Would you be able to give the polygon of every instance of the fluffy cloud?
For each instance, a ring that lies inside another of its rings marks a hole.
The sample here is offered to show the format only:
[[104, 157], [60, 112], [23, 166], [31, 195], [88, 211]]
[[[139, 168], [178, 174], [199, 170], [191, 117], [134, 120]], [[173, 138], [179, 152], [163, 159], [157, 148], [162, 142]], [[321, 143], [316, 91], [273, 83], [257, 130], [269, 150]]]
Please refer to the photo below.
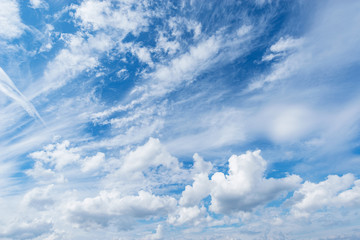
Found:
[[355, 180], [355, 176], [351, 174], [347, 174], [342, 176], [333, 175], [329, 175], [326, 180], [318, 183], [314, 183], [306, 181], [299, 190], [295, 191], [293, 197], [289, 201], [289, 203], [292, 203], [292, 213], [296, 216], [309, 216], [313, 212], [320, 209], [334, 207], [345, 207], [360, 206], [360, 180]]
[[76, 8], [75, 16], [81, 20], [80, 24], [84, 27], [96, 30], [100, 29], [113, 28], [125, 31], [126, 32], [134, 31], [134, 34], [138, 32], [141, 26], [147, 26], [146, 14], [142, 8], [142, 4], [135, 1], [120, 1], [116, 4], [114, 4], [110, 1], [86, 0], [82, 4]]
[[221, 172], [216, 172], [211, 179], [212, 186], [211, 191], [211, 195], [212, 199], [210, 209], [217, 213], [229, 214], [241, 211], [250, 211], [257, 206], [262, 205], [276, 198], [282, 193], [293, 190], [298, 187], [302, 179], [296, 175], [291, 175], [281, 179], [267, 178], [264, 177], [264, 173], [266, 169], [266, 162], [260, 155], [260, 150], [252, 152], [249, 151], [239, 156], [233, 155], [229, 160], [229, 171], [228, 175], [225, 175]]
[[194, 181], [192, 186], [188, 185], [186, 186], [184, 191], [182, 192], [182, 196], [179, 201], [180, 205], [185, 206], [193, 206], [199, 204], [200, 201], [207, 196], [208, 196], [211, 190], [211, 183], [208, 176], [209, 173], [212, 168], [212, 164], [204, 161], [198, 154], [193, 155], [194, 161], [194, 165], [192, 170], [194, 175], [193, 179]]
[[99, 152], [94, 156], [90, 157], [86, 157], [83, 161], [81, 169], [84, 172], [88, 172], [96, 170], [100, 168], [101, 166], [105, 161], [105, 154], [101, 152]]
[[167, 221], [171, 224], [176, 226], [186, 224], [191, 224], [195, 226], [196, 226], [203, 222], [208, 216], [206, 208], [202, 206], [200, 209], [198, 206], [193, 206], [191, 207], [182, 207], [178, 208], [175, 212], [170, 215], [169, 216]]
[[244, 154], [238, 156], [234, 155], [229, 159], [229, 171], [227, 176], [222, 172], [215, 172], [209, 181], [208, 175], [211, 168], [211, 164], [204, 162], [203, 159], [196, 154], [194, 157], [195, 162], [193, 171], [197, 169], [198, 173], [194, 175], [194, 181], [192, 186], [186, 186], [179, 201], [180, 205], [187, 207], [181, 210], [194, 212], [195, 208], [188, 207], [196, 205], [204, 198], [210, 194], [211, 200], [210, 210], [216, 213], [227, 214], [231, 214], [239, 212], [247, 212], [260, 205], [263, 205], [279, 197], [282, 193], [286, 193], [299, 187], [302, 180], [298, 175], [291, 175], [284, 178], [277, 179], [271, 178], [265, 178], [264, 175], [266, 168], [266, 161], [260, 156], [260, 149], [253, 152], [249, 151]]
[[110, 192], [106, 191], [102, 191], [97, 197], [91, 198], [87, 198], [82, 201], [76, 201], [68, 204], [67, 208], [71, 220], [82, 225], [95, 224], [102, 226], [106, 226], [113, 221], [121, 220], [121, 218], [140, 218], [145, 219], [159, 216], [163, 216], [174, 210], [177, 201], [174, 198], [166, 196], [156, 196], [144, 191], [139, 191], [137, 196], [127, 196], [121, 197], [121, 193], [115, 190]]
[[29, 156], [34, 159], [41, 161], [43, 163], [51, 165], [49, 166], [54, 166], [57, 170], [61, 169], [68, 165], [76, 162], [80, 160], [80, 156], [77, 152], [76, 154], [76, 149], [72, 148], [69, 148], [70, 144], [70, 142], [66, 140], [61, 143], [47, 145], [44, 149], [43, 151], [39, 151], [31, 153]]
[[137, 148], [136, 150], [131, 152], [125, 157], [123, 166], [121, 167], [121, 171], [125, 174], [131, 174], [135, 172], [145, 170], [150, 167], [162, 165], [169, 168], [178, 169], [178, 162], [176, 158], [170, 155], [167, 151], [165, 147], [161, 144], [159, 140], [154, 138], [150, 138], [146, 144]]
[[24, 24], [21, 21], [18, 4], [16, 0], [2, 0], [0, 3], [0, 38], [11, 39], [19, 37], [23, 32], [25, 28]]

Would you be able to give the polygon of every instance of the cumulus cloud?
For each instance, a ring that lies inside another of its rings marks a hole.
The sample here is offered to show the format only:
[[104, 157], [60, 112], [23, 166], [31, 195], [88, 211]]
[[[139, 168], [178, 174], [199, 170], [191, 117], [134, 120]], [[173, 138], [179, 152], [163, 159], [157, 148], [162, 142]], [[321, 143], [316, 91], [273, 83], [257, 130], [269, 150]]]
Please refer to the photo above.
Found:
[[273, 200], [281, 194], [296, 189], [302, 180], [298, 175], [291, 175], [284, 178], [277, 179], [264, 177], [264, 173], [266, 169], [266, 161], [260, 156], [260, 150], [252, 152], [249, 151], [244, 154], [238, 156], [234, 155], [229, 159], [229, 171], [228, 176], [221, 172], [216, 172], [211, 178], [212, 187], [211, 190], [211, 204], [210, 209], [217, 213], [229, 214], [241, 211], [245, 212], [249, 211], [258, 206]]
[[38, 161], [36, 161], [33, 167], [33, 168], [26, 170], [25, 172], [27, 175], [32, 177], [37, 180], [41, 183], [47, 183], [51, 182], [62, 183], [66, 181], [65, 177], [62, 174], [54, 172], [52, 169], [46, 168], [42, 162]]
[[72, 148], [70, 148], [70, 143], [67, 139], [61, 143], [53, 144], [52, 144], [45, 146], [43, 151], [39, 151], [31, 153], [29, 156], [34, 159], [37, 160], [41, 161], [43, 163], [48, 164], [55, 167], [55, 169], [59, 170], [65, 167], [66, 166], [76, 162], [80, 160], [80, 154], [76, 153], [76, 149]]
[[198, 205], [200, 201], [207, 196], [208, 196], [211, 190], [211, 184], [208, 175], [212, 168], [212, 164], [203, 160], [198, 154], [193, 155], [194, 161], [194, 165], [192, 169], [194, 175], [193, 179], [194, 181], [191, 187], [189, 184], [185, 188], [179, 201], [180, 205], [189, 207], [190, 206]]
[[10, 39], [16, 38], [21, 36], [24, 31], [25, 27], [21, 20], [19, 12], [19, 8], [18, 4], [16, 0], [2, 0], [0, 3], [0, 36], [1, 38]]
[[207, 210], [204, 206], [200, 207], [196, 206], [191, 206], [193, 207], [181, 207], [177, 209], [174, 213], [170, 214], [167, 221], [171, 224], [177, 226], [185, 224], [191, 224], [194, 226], [196, 226], [205, 221], [208, 216]]
[[324, 208], [337, 207], [352, 207], [360, 205], [360, 180], [356, 180], [353, 174], [347, 174], [342, 176], [333, 175], [329, 175], [326, 180], [318, 183], [314, 183], [307, 181], [301, 186], [301, 188], [295, 191], [293, 197], [287, 202], [292, 204], [291, 212], [296, 216], [300, 216], [308, 217], [311, 213]]
[[131, 174], [138, 171], [142, 171], [152, 166], [157, 166], [162, 165], [169, 168], [178, 169], [178, 163], [177, 159], [167, 152], [166, 148], [160, 143], [159, 139], [150, 138], [146, 144], [137, 148], [137, 149], [131, 152], [125, 157], [124, 162], [121, 168], [121, 172], [125, 174]]
[[180, 211], [195, 213], [193, 212], [198, 208], [191, 208], [191, 206], [196, 206], [204, 198], [209, 195], [211, 196], [211, 204], [209, 209], [215, 213], [228, 214], [232, 214], [240, 212], [248, 212], [258, 206], [263, 205], [279, 197], [282, 193], [286, 193], [299, 187], [302, 180], [298, 175], [290, 175], [286, 177], [277, 179], [264, 177], [267, 163], [260, 155], [260, 149], [253, 152], [249, 151], [244, 154], [238, 156], [234, 155], [229, 159], [229, 172], [227, 176], [222, 172], [215, 172], [209, 181], [208, 175], [212, 165], [203, 161], [203, 159], [196, 154], [194, 157], [195, 162], [194, 169], [198, 169], [198, 173], [194, 175], [194, 181], [192, 186], [187, 185], [179, 201], [180, 205], [187, 207]]
[[71, 221], [75, 222], [82, 225], [92, 224], [96, 224], [100, 226], [106, 226], [110, 223], [118, 218], [124, 218], [128, 219], [135, 218], [142, 218], [144, 219], [154, 217], [167, 215], [169, 212], [173, 211], [176, 205], [176, 201], [174, 198], [166, 196], [156, 196], [144, 191], [139, 191], [137, 196], [124, 196], [122, 197], [120, 192], [115, 190], [111, 191], [103, 191], [97, 196], [93, 198], [87, 198], [82, 201], [77, 201], [69, 203], [67, 207]]

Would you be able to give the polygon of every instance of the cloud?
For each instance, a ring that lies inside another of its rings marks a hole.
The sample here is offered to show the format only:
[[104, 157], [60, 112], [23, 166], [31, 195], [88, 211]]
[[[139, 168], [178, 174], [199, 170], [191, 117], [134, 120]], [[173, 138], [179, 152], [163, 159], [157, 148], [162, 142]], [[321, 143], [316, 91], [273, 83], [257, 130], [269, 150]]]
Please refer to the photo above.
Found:
[[329, 175], [326, 180], [318, 183], [314, 183], [307, 181], [302, 185], [300, 189], [296, 190], [292, 198], [288, 200], [288, 204], [292, 205], [291, 209], [292, 213], [296, 216], [303, 217], [301, 216], [308, 217], [312, 213], [316, 211], [324, 208], [339, 207], [356, 207], [360, 205], [360, 180], [356, 180], [353, 174], [346, 174], [342, 176], [333, 175]]
[[143, 11], [142, 4], [135, 1], [123, 1], [119, 2], [115, 5], [110, 1], [106, 1], [88, 0], [81, 3], [81, 5], [76, 8], [75, 16], [80, 20], [80, 25], [86, 28], [89, 28], [94, 30], [105, 29], [111, 28], [121, 30], [128, 32], [138, 33], [142, 27], [147, 25], [146, 13]]
[[186, 224], [190, 224], [194, 226], [196, 226], [203, 222], [206, 217], [208, 216], [206, 208], [202, 206], [200, 209], [198, 206], [193, 206], [191, 207], [181, 207], [177, 209], [174, 213], [170, 214], [167, 221], [171, 224], [177, 226]]
[[179, 204], [186, 207], [198, 205], [202, 199], [206, 197], [210, 194], [211, 188], [211, 184], [208, 176], [210, 171], [212, 168], [212, 164], [203, 160], [198, 154], [194, 154], [193, 159], [194, 157], [194, 165], [192, 169], [194, 175], [193, 179], [194, 181], [191, 187], [189, 184], [185, 188], [179, 201]]
[[48, 4], [42, 0], [30, 0], [30, 3], [31, 7], [35, 9], [40, 8], [48, 8]]
[[127, 196], [121, 197], [121, 193], [115, 190], [110, 192], [106, 191], [102, 191], [99, 195], [93, 198], [87, 198], [82, 201], [79, 201], [68, 203], [67, 207], [71, 221], [75, 222], [81, 225], [85, 225], [93, 223], [102, 226], [107, 226], [113, 221], [119, 218], [129, 219], [136, 218], [148, 219], [148, 218], [166, 215], [174, 209], [176, 205], [176, 201], [174, 198], [166, 196], [156, 196], [144, 191], [139, 191], [137, 196]]
[[41, 183], [49, 183], [53, 182], [62, 183], [66, 181], [65, 177], [61, 174], [55, 172], [51, 169], [45, 168], [43, 163], [39, 161], [36, 161], [33, 167], [33, 168], [26, 170], [25, 172], [27, 175], [32, 177], [37, 180]]
[[93, 68], [99, 65], [98, 57], [103, 53], [111, 49], [114, 43], [110, 37], [100, 33], [92, 37], [92, 35], [85, 39], [79, 34], [69, 35], [66, 40], [67, 48], [62, 49], [53, 60], [48, 63], [44, 72], [44, 75], [40, 84], [42, 88], [32, 89], [32, 98], [46, 92], [55, 90], [67, 84], [72, 79], [82, 72]]
[[163, 225], [159, 224], [157, 227], [156, 232], [153, 234], [149, 235], [145, 237], [145, 240], [159, 240], [164, 238], [164, 232], [163, 227], [164, 229]]
[[33, 239], [51, 231], [51, 230], [53, 226], [51, 222], [45, 221], [41, 219], [34, 219], [31, 221], [14, 221], [9, 224], [4, 228], [4, 226], [0, 231], [0, 237], [4, 238], [13, 239]]
[[72, 148], [69, 148], [70, 144], [70, 142], [66, 140], [61, 143], [47, 145], [44, 149], [43, 151], [39, 151], [31, 153], [29, 156], [34, 159], [38, 160], [45, 164], [48, 164], [55, 167], [55, 169], [59, 170], [65, 167], [66, 166], [79, 161], [80, 160], [80, 156], [77, 152], [76, 154], [76, 149]]
[[36, 209], [41, 211], [54, 204], [54, 199], [50, 196], [49, 192], [50, 193], [54, 186], [53, 184], [43, 187], [38, 187], [34, 188], [25, 194], [24, 198], [23, 199], [23, 203], [25, 206], [32, 207]]
[[31, 103], [17, 88], [13, 82], [10, 78], [0, 66], [0, 91], [2, 92], [14, 100], [20, 105], [24, 108], [24, 109], [29, 115], [38, 119], [44, 124], [44, 122], [35, 108]]
[[0, 3], [0, 38], [11, 39], [13, 39], [19, 37], [23, 34], [25, 27], [25, 26], [22, 22], [20, 17], [19, 8], [18, 4], [16, 0], [2, 0]]
[[260, 155], [260, 150], [252, 152], [249, 151], [244, 154], [238, 156], [234, 155], [229, 159], [229, 171], [228, 175], [225, 175], [221, 172], [216, 172], [211, 178], [211, 199], [212, 197], [210, 209], [216, 213], [229, 214], [235, 213], [241, 211], [245, 212], [250, 211], [257, 206], [262, 205], [277, 198], [281, 193], [285, 193], [293, 190], [297, 188], [302, 180], [298, 175], [291, 175], [284, 178], [275, 179], [273, 178], [265, 178], [264, 173], [266, 169], [266, 162]]
[[278, 42], [277, 42], [270, 47], [270, 51], [275, 53], [287, 51], [298, 47], [302, 44], [303, 40], [304, 39], [295, 39], [291, 37], [281, 37]]
[[158, 139], [150, 138], [146, 144], [137, 148], [136, 150], [131, 152], [125, 157], [124, 162], [120, 170], [124, 174], [132, 174], [135, 172], [142, 171], [150, 167], [162, 165], [169, 168], [174, 169], [178, 169], [178, 162], [176, 158], [172, 156], [167, 152], [166, 148], [162, 145]]
[[192, 186], [186, 186], [179, 201], [180, 205], [188, 207], [182, 211], [194, 211], [189, 207], [198, 205], [200, 201], [209, 195], [211, 196], [211, 204], [209, 208], [212, 212], [228, 215], [234, 214], [240, 212], [247, 212], [251, 211], [258, 206], [263, 205], [277, 198], [282, 194], [293, 190], [299, 187], [302, 180], [298, 175], [290, 175], [286, 177], [277, 179], [264, 177], [267, 163], [260, 155], [260, 150], [252, 152], [248, 151], [244, 154], [238, 156], [234, 155], [229, 159], [229, 172], [227, 176], [222, 172], [215, 172], [209, 181], [208, 175], [212, 164], [204, 162], [202, 158], [197, 155], [194, 155], [195, 164], [193, 170], [198, 169], [204, 169], [195, 174]]
[[105, 154], [101, 152], [98, 152], [97, 154], [91, 157], [86, 157], [83, 161], [81, 169], [84, 172], [88, 172], [93, 171], [99, 169], [104, 162], [105, 162]]

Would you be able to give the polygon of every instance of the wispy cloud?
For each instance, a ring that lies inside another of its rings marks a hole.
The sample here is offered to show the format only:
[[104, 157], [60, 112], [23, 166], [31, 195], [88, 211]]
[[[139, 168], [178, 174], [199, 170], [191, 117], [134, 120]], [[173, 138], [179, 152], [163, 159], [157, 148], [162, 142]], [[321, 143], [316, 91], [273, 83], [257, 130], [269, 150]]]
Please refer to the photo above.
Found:
[[35, 108], [31, 103], [17, 88], [13, 82], [10, 78], [0, 66], [0, 88], [1, 92], [2, 92], [14, 100], [20, 105], [22, 106], [27, 113], [31, 116], [36, 118], [42, 122], [44, 125], [45, 123]]

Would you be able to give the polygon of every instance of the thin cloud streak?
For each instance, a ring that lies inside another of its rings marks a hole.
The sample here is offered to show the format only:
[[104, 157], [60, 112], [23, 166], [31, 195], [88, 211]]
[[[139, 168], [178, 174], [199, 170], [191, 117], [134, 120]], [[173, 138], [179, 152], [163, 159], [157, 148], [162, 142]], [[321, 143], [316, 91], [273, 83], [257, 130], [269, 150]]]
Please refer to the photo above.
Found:
[[11, 98], [24, 108], [24, 110], [31, 116], [35, 118], [40, 121], [44, 126], [46, 124], [45, 123], [41, 116], [40, 116], [38, 112], [31, 102], [21, 93], [10, 78], [2, 68], [0, 66], [0, 91], [4, 93], [6, 95]]

